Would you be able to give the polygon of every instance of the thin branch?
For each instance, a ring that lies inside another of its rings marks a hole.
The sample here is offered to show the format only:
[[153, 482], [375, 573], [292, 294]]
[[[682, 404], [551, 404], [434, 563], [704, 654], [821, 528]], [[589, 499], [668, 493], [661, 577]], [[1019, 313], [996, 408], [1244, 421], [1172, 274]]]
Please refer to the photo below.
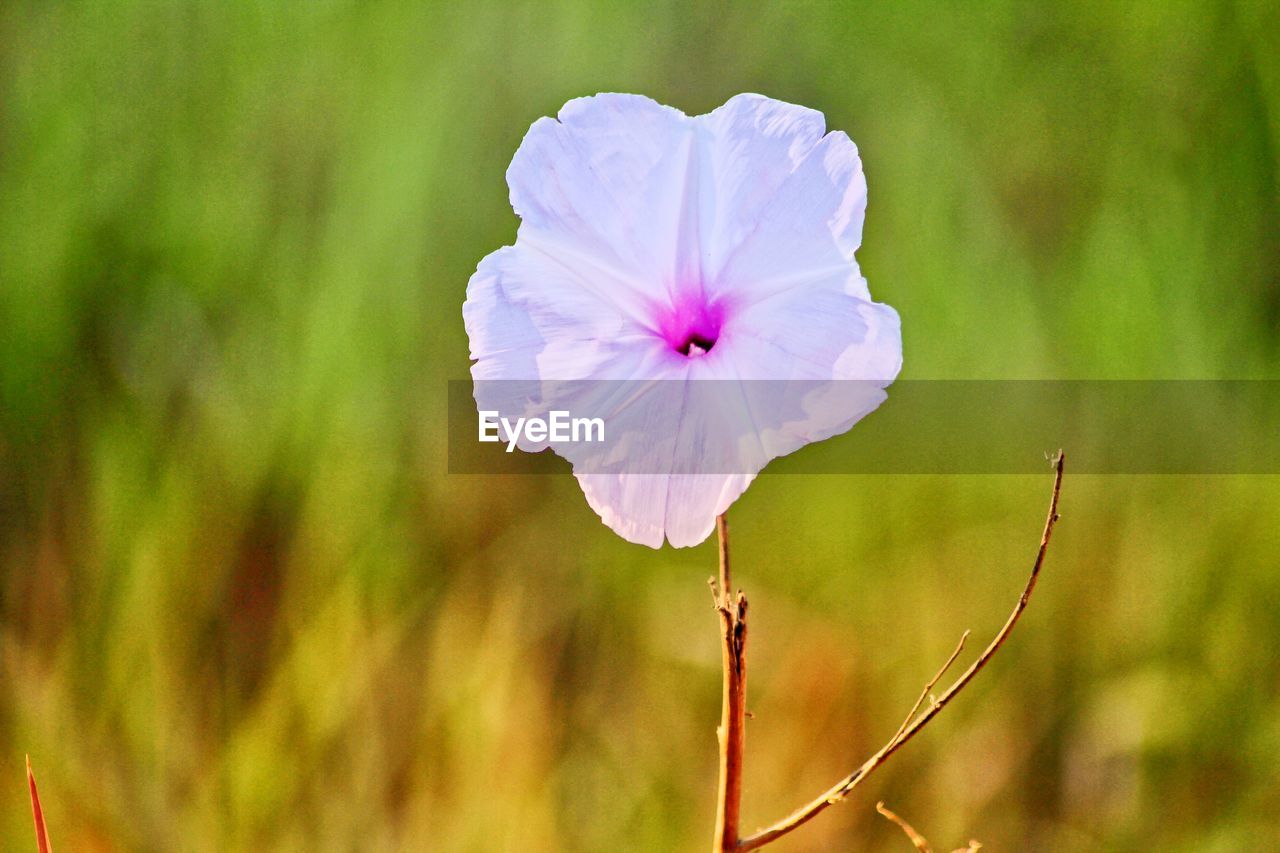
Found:
[[[876, 811], [898, 826], [908, 838], [919, 853], [933, 853], [928, 841], [904, 819], [886, 807], [883, 801], [876, 804]], [[966, 847], [955, 850], [951, 853], [977, 853], [982, 847], [981, 843], [972, 839]]]
[[725, 853], [736, 849], [738, 844], [745, 720], [745, 691], [746, 669], [745, 657], [747, 600], [742, 591], [732, 594], [728, 528], [726, 517], [721, 514], [716, 521], [719, 549], [719, 592], [713, 579], [712, 584], [713, 598], [721, 620], [723, 679], [721, 723], [717, 731], [719, 743], [719, 776], [713, 853]]
[[920, 853], [933, 853], [928, 841], [908, 823], [895, 813], [887, 808], [882, 800], [876, 806], [877, 812], [898, 826]]
[[[1059, 518], [1057, 511], [1063, 473], [1064, 455], [1060, 450], [1055, 460], [1055, 477], [1050, 504], [1039, 548], [1027, 581], [1016, 605], [1001, 630], [982, 653], [959, 678], [917, 717], [915, 709], [894, 737], [857, 769], [810, 802], [776, 823], [739, 842], [738, 850], [747, 851], [759, 848], [789, 833], [810, 820], [828, 807], [841, 801], [861, 782], [926, 725], [974, 678], [1006, 640], [1029, 602], [1043, 564], [1054, 527]], [[930, 682], [916, 706], [917, 710], [935, 682]], [[941, 677], [941, 671], [934, 681]]]
[[953, 664], [964, 648], [971, 633], [967, 628], [963, 633], [956, 647], [950, 656], [930, 681], [926, 684], [916, 702], [891, 740], [890, 743], [900, 740], [903, 736], [922, 705], [933, 689]]

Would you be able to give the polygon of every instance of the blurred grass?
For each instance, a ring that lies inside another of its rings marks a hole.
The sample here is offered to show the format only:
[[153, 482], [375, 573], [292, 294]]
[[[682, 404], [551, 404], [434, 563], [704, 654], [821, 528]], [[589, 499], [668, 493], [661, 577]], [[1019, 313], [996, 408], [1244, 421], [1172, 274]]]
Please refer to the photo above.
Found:
[[[460, 307], [475, 262], [515, 236], [502, 173], [527, 126], [571, 97], [603, 90], [638, 91], [696, 113], [748, 89], [816, 107], [860, 144], [871, 186], [863, 265], [875, 294], [903, 314], [907, 377], [1276, 378], [1280, 359], [1280, 14], [1272, 3], [986, 4], [981, 12], [913, 1], [880, 8], [795, 2], [757, 11], [729, 4], [443, 3], [13, 3], [0, 7], [0, 638], [0, 833], [7, 847], [31, 836], [20, 756], [33, 754], [55, 846], [71, 850], [498, 850], [701, 849], [710, 833], [719, 660], [703, 581], [713, 568], [712, 547], [655, 553], [621, 542], [595, 520], [571, 478], [449, 478], [443, 466], [445, 380], [467, 375]], [[881, 797], [941, 847], [976, 837], [993, 849], [1234, 850], [1280, 847], [1276, 793], [1280, 481], [1273, 477], [1069, 477], [1047, 577], [1019, 634], [966, 696], [850, 803], [827, 814], [777, 849], [903, 849], [905, 841], [871, 809]], [[994, 632], [1015, 597], [1039, 531], [1049, 480], [1045, 477], [763, 477], [733, 511], [738, 574], [754, 602], [746, 821], [771, 820], [836, 779], [887, 736], [964, 627]]]

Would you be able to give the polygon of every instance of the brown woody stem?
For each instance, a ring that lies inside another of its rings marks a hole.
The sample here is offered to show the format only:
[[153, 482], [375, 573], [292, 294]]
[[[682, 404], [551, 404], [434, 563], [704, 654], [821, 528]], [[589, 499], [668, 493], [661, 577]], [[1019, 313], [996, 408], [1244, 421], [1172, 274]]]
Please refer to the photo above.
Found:
[[716, 522], [719, 551], [719, 583], [712, 579], [712, 592], [721, 623], [723, 678], [721, 722], [717, 732], [719, 744], [719, 777], [713, 853], [723, 853], [737, 849], [742, 776], [744, 737], [746, 664], [745, 659], [747, 600], [740, 590], [735, 597], [732, 591], [727, 520], [722, 514]]

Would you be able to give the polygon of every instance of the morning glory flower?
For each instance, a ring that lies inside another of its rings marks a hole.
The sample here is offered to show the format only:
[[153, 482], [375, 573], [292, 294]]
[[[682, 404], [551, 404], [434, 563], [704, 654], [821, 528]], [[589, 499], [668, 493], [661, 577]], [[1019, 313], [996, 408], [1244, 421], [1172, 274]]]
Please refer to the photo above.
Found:
[[564, 446], [521, 435], [517, 446], [530, 452], [550, 447], [571, 461], [587, 501], [609, 527], [630, 541], [657, 547], [698, 545], [769, 460], [845, 430], [880, 404], [901, 366], [900, 323], [893, 308], [873, 301], [854, 256], [861, 240], [867, 188], [857, 148], [843, 132], [827, 132], [821, 112], [752, 94], [740, 94], [709, 114], [692, 117], [642, 96], [605, 94], [569, 101], [555, 117], [533, 123], [507, 171], [512, 206], [521, 220], [515, 244], [486, 256], [469, 282], [463, 313], [470, 344], [475, 397], [480, 409], [526, 414], [557, 408], [602, 418], [611, 437], [606, 447]]

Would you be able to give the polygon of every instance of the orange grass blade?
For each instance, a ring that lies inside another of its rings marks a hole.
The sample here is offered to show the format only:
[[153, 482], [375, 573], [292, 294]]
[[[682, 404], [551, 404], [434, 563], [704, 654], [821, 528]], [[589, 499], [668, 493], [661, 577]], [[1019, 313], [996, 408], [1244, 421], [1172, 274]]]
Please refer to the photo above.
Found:
[[38, 849], [38, 853], [52, 853], [52, 848], [49, 840], [35, 779], [32, 770], [29, 756], [26, 757], [27, 771]]

